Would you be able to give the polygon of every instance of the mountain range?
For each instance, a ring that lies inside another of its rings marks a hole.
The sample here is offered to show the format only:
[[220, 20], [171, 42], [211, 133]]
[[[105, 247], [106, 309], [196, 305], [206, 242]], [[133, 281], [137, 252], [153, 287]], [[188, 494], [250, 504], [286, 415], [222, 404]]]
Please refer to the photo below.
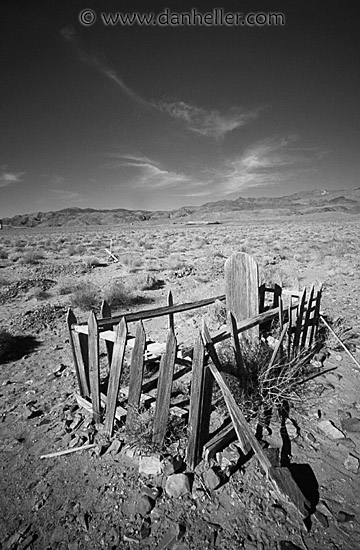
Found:
[[45, 227], [113, 225], [128, 223], [150, 222], [195, 223], [211, 223], [224, 221], [259, 218], [273, 218], [278, 216], [287, 217], [309, 215], [318, 216], [333, 212], [340, 212], [350, 215], [360, 214], [360, 187], [349, 190], [323, 190], [305, 191], [285, 196], [277, 197], [244, 198], [240, 197], [234, 200], [222, 200], [206, 203], [200, 206], [185, 206], [178, 209], [167, 211], [130, 210], [125, 208], [105, 209], [81, 208], [74, 207], [55, 211], [16, 215], [10, 218], [3, 218], [3, 225], [13, 227]]

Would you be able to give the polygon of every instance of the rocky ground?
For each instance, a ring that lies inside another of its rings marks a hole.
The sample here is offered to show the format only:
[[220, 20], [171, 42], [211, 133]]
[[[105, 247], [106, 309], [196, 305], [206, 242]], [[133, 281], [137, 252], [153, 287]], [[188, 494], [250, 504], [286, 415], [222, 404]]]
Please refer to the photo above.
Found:
[[[287, 449], [290, 470], [312, 505], [312, 514], [306, 523], [277, 497], [254, 457], [244, 462], [235, 440], [208, 463], [204, 461], [192, 472], [187, 471], [184, 461], [184, 432], [170, 442], [162, 453], [146, 452], [143, 441], [131, 446], [121, 429], [116, 430], [112, 441], [107, 441], [101, 432], [94, 430], [90, 416], [77, 405], [74, 395], [77, 388], [65, 320], [69, 297], [55, 292], [60, 280], [70, 277], [78, 280], [89, 277], [102, 284], [123, 273], [115, 264], [90, 269], [79, 262], [47, 257], [35, 266], [6, 263], [0, 271], [7, 281], [0, 288], [0, 308], [1, 482], [0, 540], [2, 549], [135, 549], [267, 549], [356, 549], [360, 547], [360, 507], [357, 495], [360, 471], [360, 416], [359, 369], [333, 337], [328, 337], [322, 365], [316, 364], [316, 373], [325, 372], [306, 384], [306, 399], [298, 406], [292, 407], [286, 425], [291, 447]], [[360, 361], [358, 271], [325, 258], [322, 264], [304, 259], [297, 271], [302, 286], [318, 280], [324, 280], [323, 312], [357, 359]], [[199, 298], [221, 293], [223, 257], [218, 256], [211, 262], [200, 254], [199, 261], [190, 260], [188, 266], [164, 271], [159, 276], [165, 285], [146, 293], [148, 304], [164, 305], [169, 286], [180, 301], [186, 301], [190, 291], [199, 286]], [[279, 423], [274, 419], [263, 437], [263, 446], [273, 464], [278, 465], [283, 457]], [[192, 339], [199, 319], [183, 315], [180, 337], [183, 342]], [[77, 448], [83, 445], [92, 445], [88, 449], [60, 456], [40, 458], [50, 453]], [[153, 321], [148, 326], [153, 338], [160, 342], [163, 327]], [[288, 261], [269, 254], [280, 264]]]

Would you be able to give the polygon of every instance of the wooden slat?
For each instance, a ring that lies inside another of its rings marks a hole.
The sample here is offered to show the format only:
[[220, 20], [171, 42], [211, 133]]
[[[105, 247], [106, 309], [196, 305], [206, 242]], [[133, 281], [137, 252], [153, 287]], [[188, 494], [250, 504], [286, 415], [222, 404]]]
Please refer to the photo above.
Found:
[[187, 465], [192, 471], [201, 459], [201, 440], [202, 418], [202, 403], [204, 398], [205, 364], [205, 349], [200, 333], [195, 341], [194, 348], [192, 372], [191, 392], [190, 397], [190, 407], [188, 427]]
[[221, 389], [239, 440], [245, 435], [257, 458], [262, 468], [268, 477], [279, 498], [285, 503], [294, 506], [299, 513], [305, 518], [309, 515], [311, 508], [310, 502], [306, 499], [293, 479], [289, 470], [285, 467], [279, 468], [272, 467], [271, 463], [253, 434], [244, 416], [235, 401], [229, 389], [215, 365], [210, 364], [209, 367]]
[[[167, 303], [169, 307], [172, 307], [174, 305], [172, 292], [173, 291], [169, 290], [167, 298]], [[173, 313], [169, 313], [169, 328], [173, 330], [174, 330], [174, 315]]]
[[174, 332], [173, 330], [169, 329], [166, 345], [166, 349], [161, 359], [159, 371], [158, 387], [153, 429], [153, 442], [161, 447], [164, 441], [169, 412], [174, 367], [177, 348], [177, 344]]
[[[93, 413], [93, 408], [91, 402], [86, 399], [75, 393], [75, 397], [79, 405], [92, 415]], [[125, 415], [126, 417], [127, 411], [123, 407], [118, 406], [116, 409], [115, 414], [115, 418], [120, 421]], [[105, 395], [101, 393], [100, 395], [101, 401], [102, 406], [106, 406], [107, 399]]]
[[280, 349], [281, 349], [282, 344], [285, 337], [287, 333], [288, 329], [287, 325], [286, 324], [283, 328], [279, 338], [273, 351], [273, 353], [268, 366], [267, 370], [270, 371], [270, 370], [274, 364]]
[[116, 329], [116, 337], [114, 346], [107, 393], [107, 403], [105, 421], [105, 434], [109, 437], [111, 437], [113, 430], [114, 419], [117, 402], [120, 381], [127, 336], [127, 326], [125, 321], [123, 318]]
[[[205, 345], [209, 353], [209, 355], [213, 363], [217, 370], [222, 368], [212, 339], [205, 321], [203, 321], [202, 330], [201, 334]], [[238, 435], [241, 448], [244, 454], [248, 453], [250, 449], [249, 445], [248, 440], [244, 435], [243, 437], [240, 431], [239, 431]]]
[[288, 335], [287, 344], [287, 357], [289, 361], [291, 358], [291, 354], [292, 334], [293, 325], [292, 318], [292, 310], [291, 301], [288, 308], [288, 320], [287, 337]]
[[101, 424], [101, 415], [100, 392], [100, 375], [99, 352], [99, 339], [97, 322], [95, 314], [92, 310], [89, 315], [88, 324], [88, 333], [89, 355], [90, 386], [92, 404], [93, 406], [93, 417], [96, 425]]
[[235, 356], [235, 364], [236, 362], [238, 376], [242, 384], [245, 384], [247, 377], [247, 375], [242, 355], [240, 345], [239, 337], [237, 331], [236, 319], [232, 312], [228, 312], [228, 325], [231, 331], [231, 338]]
[[322, 293], [322, 284], [321, 284], [317, 293], [317, 295], [314, 314], [313, 321], [312, 329], [309, 344], [310, 347], [312, 345], [313, 339], [316, 336], [318, 328], [320, 315], [320, 308]]
[[[259, 290], [258, 269], [257, 263], [250, 255], [241, 252], [233, 255], [225, 261], [225, 274], [226, 304], [227, 310], [232, 312], [237, 322], [238, 323], [244, 320], [255, 316], [259, 314], [259, 298], [258, 294]], [[259, 338], [259, 328], [255, 325], [252, 330], [247, 331], [246, 337], [248, 340], [253, 341]]]
[[[101, 305], [101, 309], [100, 312], [101, 318], [111, 318], [111, 309], [108, 303], [104, 300]], [[113, 349], [113, 343], [109, 341], [106, 340], [105, 343], [107, 354], [109, 367], [111, 366]], [[110, 323], [104, 327], [103, 326], [104, 330], [113, 330], [113, 325], [114, 324]]]
[[265, 308], [265, 294], [266, 290], [265, 283], [264, 282], [259, 288], [259, 313], [263, 313]]
[[[186, 311], [210, 305], [217, 300], [224, 301], [225, 299], [225, 295], [220, 295], [218, 296], [198, 301], [170, 306], [166, 306], [154, 309], [145, 310], [124, 315], [124, 317], [127, 323], [147, 319], [158, 317], [162, 316]], [[111, 322], [116, 325], [121, 320], [122, 316], [114, 316], [110, 319], [101, 319], [97, 322], [100, 328]]]
[[314, 285], [312, 285], [310, 291], [304, 320], [304, 324], [303, 329], [300, 345], [301, 348], [305, 348], [308, 338], [308, 330], [310, 327], [310, 322], [312, 310], [312, 306], [314, 294]]
[[295, 329], [292, 350], [292, 357], [296, 357], [298, 355], [301, 335], [304, 317], [306, 301], [306, 289], [304, 289], [300, 300], [295, 327]]
[[283, 325], [284, 312], [283, 307], [283, 303], [282, 296], [280, 296], [279, 301], [279, 323], [280, 331], [282, 331]]
[[76, 324], [77, 320], [72, 310], [69, 307], [67, 314], [66, 320], [68, 328], [69, 333], [69, 337], [74, 363], [77, 378], [80, 394], [82, 396], [89, 396], [88, 371], [88, 363], [84, 361], [80, 340], [80, 335], [72, 329], [72, 325]]
[[235, 440], [237, 436], [234, 428], [232, 422], [230, 422], [214, 434], [209, 441], [205, 443], [203, 451], [203, 456], [204, 460], [210, 461], [215, 455], [229, 444]]
[[275, 308], [279, 306], [279, 300], [281, 296], [282, 292], [282, 289], [280, 285], [276, 284], [274, 286], [274, 293], [273, 304], [273, 308]]
[[132, 354], [130, 369], [128, 404], [128, 413], [126, 423], [127, 427], [131, 429], [135, 417], [136, 417], [140, 401], [144, 364], [144, 355], [146, 339], [143, 323], [140, 320], [137, 325], [135, 341], [135, 345]]

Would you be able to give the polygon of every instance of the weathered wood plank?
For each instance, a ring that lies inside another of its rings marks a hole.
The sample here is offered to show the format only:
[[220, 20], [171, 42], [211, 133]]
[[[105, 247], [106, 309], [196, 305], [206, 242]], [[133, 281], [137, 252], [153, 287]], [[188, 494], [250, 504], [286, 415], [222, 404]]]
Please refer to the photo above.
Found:
[[265, 294], [267, 289], [266, 288], [265, 283], [263, 283], [263, 284], [259, 286], [259, 313], [263, 313], [265, 309]]
[[[91, 402], [86, 399], [75, 393], [75, 397], [79, 405], [80, 406], [90, 413], [93, 414], [93, 408]], [[123, 407], [117, 406], [116, 409], [115, 414], [115, 418], [120, 421], [125, 415], [126, 417], [127, 411]], [[107, 397], [103, 394], [101, 392], [100, 397], [102, 406], [106, 406], [107, 401]]]
[[135, 345], [132, 353], [130, 369], [129, 389], [128, 400], [128, 413], [126, 423], [127, 427], [131, 429], [139, 407], [143, 376], [144, 362], [144, 354], [146, 341], [146, 337], [143, 324], [140, 320], [137, 325], [135, 341]]
[[107, 393], [107, 403], [105, 419], [105, 434], [110, 438], [112, 434], [116, 407], [122, 369], [127, 337], [127, 327], [124, 317], [116, 328], [116, 337], [114, 346]]
[[310, 327], [310, 322], [312, 311], [312, 307], [314, 294], [315, 288], [314, 290], [314, 285], [312, 285], [310, 291], [308, 300], [306, 306], [306, 311], [305, 313], [303, 329], [301, 339], [300, 346], [302, 349], [306, 346], [308, 339], [308, 330]]
[[[147, 319], [158, 317], [162, 316], [186, 311], [210, 305], [217, 300], [224, 301], [225, 299], [225, 295], [220, 295], [218, 296], [193, 302], [151, 309], [124, 315], [124, 317], [127, 323]], [[110, 319], [100, 319], [98, 322], [100, 328], [111, 322], [116, 325], [121, 320], [122, 316], [114, 316]]]
[[89, 356], [90, 386], [92, 405], [93, 403], [93, 417], [96, 425], [101, 424], [101, 414], [100, 391], [100, 374], [99, 351], [99, 338], [98, 327], [95, 314], [92, 310], [89, 315], [88, 324], [88, 334]]
[[293, 341], [292, 356], [293, 358], [297, 356], [299, 352], [299, 348], [301, 335], [303, 324], [305, 310], [306, 302], [306, 289], [304, 289], [300, 300], [295, 327], [294, 337]]
[[162, 356], [159, 369], [159, 373], [157, 397], [154, 419], [153, 430], [153, 442], [161, 447], [165, 438], [167, 422], [168, 420], [174, 369], [177, 346], [175, 335], [173, 330], [169, 329], [167, 339], [165, 352]]
[[317, 333], [319, 323], [320, 315], [320, 309], [322, 293], [322, 284], [320, 284], [317, 294], [316, 298], [315, 309], [314, 313], [313, 320], [309, 342], [309, 346], [311, 346], [313, 342], [313, 340]]
[[237, 331], [237, 327], [236, 320], [234, 314], [230, 311], [228, 314], [228, 326], [230, 327], [232, 344], [234, 351], [235, 357], [235, 361], [237, 369], [238, 377], [243, 385], [246, 381], [247, 375], [242, 355], [241, 350], [239, 337]]
[[210, 461], [216, 454], [237, 438], [235, 430], [233, 426], [232, 422], [230, 422], [213, 435], [209, 441], [205, 443], [203, 451], [203, 456], [204, 460]]
[[281, 296], [282, 292], [282, 289], [280, 285], [276, 284], [274, 286], [273, 309], [279, 306], [279, 300]]
[[88, 371], [88, 362], [84, 361], [79, 334], [73, 330], [72, 326], [77, 323], [76, 317], [71, 309], [69, 307], [67, 314], [66, 320], [68, 328], [69, 333], [69, 337], [74, 363], [80, 394], [80, 395], [85, 396], [89, 396]]
[[[167, 303], [169, 307], [172, 307], [174, 304], [173, 299], [173, 295], [171, 290], [169, 290], [167, 297]], [[169, 328], [172, 330], [174, 330], [174, 315], [173, 313], [169, 313]]]
[[[111, 318], [111, 309], [108, 303], [104, 300], [101, 305], [101, 309], [100, 312], [101, 318]], [[107, 350], [108, 363], [109, 367], [111, 366], [113, 349], [113, 343], [107, 340], [105, 340], [106, 352]], [[114, 324], [110, 323], [108, 325], [104, 326], [104, 330], [108, 330], [112, 331], [113, 329], [113, 325]]]
[[[259, 290], [258, 267], [256, 261], [250, 255], [241, 252], [233, 255], [225, 261], [225, 274], [226, 304], [227, 310], [232, 312], [237, 322], [259, 315]], [[256, 326], [246, 334], [247, 339], [253, 341], [259, 338], [259, 328]]]
[[192, 376], [190, 400], [190, 407], [188, 427], [187, 465], [192, 471], [198, 463], [200, 459], [200, 446], [201, 424], [201, 414], [204, 389], [205, 352], [204, 345], [200, 333], [194, 342], [194, 349], [192, 369]]
[[[202, 330], [201, 334], [205, 345], [211, 359], [213, 363], [216, 368], [216, 370], [221, 369], [221, 365], [218, 356], [212, 339], [205, 321], [203, 321]], [[248, 453], [250, 449], [249, 445], [248, 440], [244, 435], [242, 435], [240, 429], [238, 434], [240, 446], [244, 454]]]

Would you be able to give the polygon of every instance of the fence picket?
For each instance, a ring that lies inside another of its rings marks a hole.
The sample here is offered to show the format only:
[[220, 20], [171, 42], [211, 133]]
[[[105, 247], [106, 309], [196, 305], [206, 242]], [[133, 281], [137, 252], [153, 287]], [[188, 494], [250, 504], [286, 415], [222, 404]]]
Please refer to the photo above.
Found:
[[136, 416], [140, 401], [144, 364], [144, 354], [146, 342], [146, 337], [142, 321], [139, 321], [136, 329], [135, 344], [133, 350], [131, 359], [129, 384], [128, 403], [128, 409], [126, 423], [127, 427], [131, 429]]
[[99, 335], [97, 322], [95, 313], [91, 310], [88, 321], [88, 334], [89, 356], [90, 384], [91, 397], [93, 409], [93, 417], [96, 425], [101, 424], [101, 413], [100, 390], [100, 376], [99, 353]]
[[127, 335], [127, 326], [123, 317], [118, 326], [117, 326], [110, 373], [107, 395], [107, 402], [105, 420], [105, 432], [108, 437], [111, 437], [113, 431], [113, 427], [117, 401], [121, 375]]
[[84, 361], [83, 350], [81, 344], [81, 335], [72, 329], [72, 325], [77, 324], [77, 319], [70, 307], [67, 313], [66, 321], [69, 333], [69, 337], [74, 363], [80, 394], [82, 397], [86, 397], [90, 396], [89, 387], [88, 357]]
[[165, 352], [161, 358], [157, 390], [157, 396], [153, 429], [153, 442], [160, 446], [162, 445], [165, 437], [169, 411], [174, 368], [177, 349], [177, 343], [173, 329], [169, 329], [167, 339]]
[[[111, 309], [108, 303], [104, 300], [101, 305], [101, 308], [100, 312], [101, 318], [111, 318]], [[114, 346], [113, 342], [112, 342], [105, 340], [105, 344], [107, 353], [108, 361], [109, 368], [110, 368], [112, 360], [113, 346]], [[114, 324], [110, 323], [104, 327], [102, 328], [105, 330], [113, 330], [113, 325]]]

